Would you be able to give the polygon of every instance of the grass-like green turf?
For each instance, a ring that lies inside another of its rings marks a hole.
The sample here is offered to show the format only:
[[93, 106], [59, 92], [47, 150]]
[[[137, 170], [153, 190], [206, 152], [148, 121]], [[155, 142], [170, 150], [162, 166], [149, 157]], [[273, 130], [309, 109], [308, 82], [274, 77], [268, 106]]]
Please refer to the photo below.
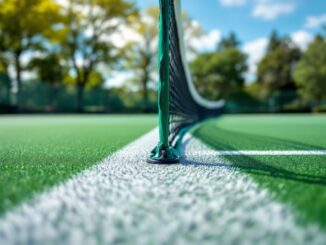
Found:
[[0, 215], [10, 208], [24, 200], [28, 199], [35, 193], [43, 190], [70, 177], [74, 174], [95, 164], [107, 156], [138, 137], [155, 127], [157, 120], [155, 116], [89, 116], [14, 116], [0, 117]]
[[[308, 115], [240, 115], [238, 116], [225, 116], [218, 119], [209, 121], [196, 128], [193, 133], [198, 138], [211, 147], [217, 150], [313, 150], [326, 149], [326, 116]], [[296, 213], [303, 224], [310, 222], [319, 224], [322, 228], [326, 229], [326, 156], [223, 156], [241, 171], [249, 175], [263, 188], [267, 188], [275, 198], [289, 205]]]

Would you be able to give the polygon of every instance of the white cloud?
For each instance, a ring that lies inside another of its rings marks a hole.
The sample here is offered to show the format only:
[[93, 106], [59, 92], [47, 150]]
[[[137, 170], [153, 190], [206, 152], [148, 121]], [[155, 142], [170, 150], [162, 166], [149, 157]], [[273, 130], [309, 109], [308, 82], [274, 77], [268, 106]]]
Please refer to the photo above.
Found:
[[106, 82], [105, 81], [105, 86], [108, 87], [120, 87], [126, 83], [129, 80], [133, 77], [133, 74], [129, 72], [120, 72], [116, 71], [118, 72], [111, 72], [110, 76], [108, 76], [108, 78]]
[[215, 49], [218, 43], [221, 39], [221, 35], [222, 37], [220, 30], [216, 29], [215, 29], [204, 35], [199, 38], [194, 38], [190, 41], [192, 42], [191, 45], [192, 46], [199, 51], [205, 51]]
[[243, 47], [243, 51], [248, 55], [249, 71], [247, 75], [249, 82], [253, 80], [255, 76], [257, 69], [257, 63], [261, 60], [265, 53], [267, 48], [268, 40], [267, 38], [260, 38], [258, 39], [245, 43]]
[[107, 39], [113, 43], [116, 47], [120, 48], [124, 47], [127, 43], [132, 42], [141, 42], [143, 41], [143, 37], [131, 28], [127, 26], [123, 25], [121, 25], [118, 31], [107, 37]]
[[228, 7], [238, 6], [242, 6], [246, 4], [247, 0], [220, 0], [218, 1], [222, 4], [221, 5]]
[[294, 32], [291, 36], [291, 37], [294, 43], [298, 45], [302, 50], [305, 50], [309, 44], [313, 39], [313, 36], [309, 33], [305, 31], [300, 30], [296, 32]]
[[69, 5], [69, 1], [67, 0], [56, 0], [57, 3], [64, 7], [68, 7]]
[[270, 0], [258, 0], [255, 6], [254, 7], [252, 14], [255, 17], [260, 18], [266, 20], [271, 20], [275, 19], [281, 15], [289, 14], [293, 12], [295, 10], [295, 6], [293, 3], [289, 3], [273, 2]]
[[305, 28], [316, 28], [326, 23], [326, 14], [319, 16], [308, 16], [306, 19]]
[[266, 20], [271, 20], [275, 19], [280, 16], [283, 15], [292, 13], [295, 9], [296, 6], [293, 1], [275, 0], [218, 0], [222, 6], [229, 7], [237, 7], [246, 5], [248, 3], [253, 6], [252, 15], [255, 17], [260, 18]]

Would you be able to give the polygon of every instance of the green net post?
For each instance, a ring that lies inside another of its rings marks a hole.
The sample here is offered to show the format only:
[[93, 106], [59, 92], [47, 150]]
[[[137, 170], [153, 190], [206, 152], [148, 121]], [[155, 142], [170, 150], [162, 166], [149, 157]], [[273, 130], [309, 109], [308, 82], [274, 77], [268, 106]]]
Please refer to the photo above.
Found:
[[170, 18], [172, 12], [173, 5], [173, 1], [169, 0], [160, 0], [160, 9], [159, 32], [158, 60], [159, 79], [158, 86], [158, 112], [159, 124], [158, 122], [159, 130], [159, 142], [156, 148], [152, 151], [148, 162], [153, 163], [163, 164], [176, 163], [179, 161], [179, 154], [177, 150], [172, 147], [169, 143], [169, 120], [170, 116], [169, 109], [169, 100], [170, 86], [169, 75], [170, 71], [169, 40]]

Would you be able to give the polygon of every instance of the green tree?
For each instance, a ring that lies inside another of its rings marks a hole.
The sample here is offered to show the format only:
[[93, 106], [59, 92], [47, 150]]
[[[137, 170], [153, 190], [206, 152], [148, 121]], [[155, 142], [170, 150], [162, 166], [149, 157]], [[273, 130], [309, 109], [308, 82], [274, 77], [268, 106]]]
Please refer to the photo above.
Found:
[[58, 86], [63, 83], [65, 77], [68, 72], [66, 67], [63, 64], [63, 62], [59, 54], [55, 53], [50, 53], [45, 56], [32, 59], [29, 64], [28, 69], [35, 70], [37, 74], [39, 79], [44, 83], [48, 85], [49, 89], [48, 95], [49, 103], [49, 110], [51, 111], [55, 109], [54, 102], [55, 97], [57, 93]]
[[5, 74], [7, 74], [8, 70], [8, 63], [7, 59], [3, 56], [0, 55], [0, 73]]
[[293, 72], [295, 67], [301, 56], [301, 52], [299, 48], [293, 43], [291, 39], [287, 37], [279, 38], [276, 32], [273, 32], [270, 39], [268, 46], [266, 55], [263, 58], [258, 64], [257, 77], [257, 81], [267, 87], [270, 93], [277, 92], [283, 90], [295, 90], [295, 86], [293, 78]]
[[[155, 82], [157, 71], [157, 60], [158, 28], [157, 21], [159, 17], [159, 9], [156, 7], [148, 7], [145, 11], [133, 25], [133, 29], [138, 40], [130, 42], [126, 48], [128, 51], [127, 67], [135, 73], [136, 78], [131, 81], [138, 83], [140, 81], [143, 100], [143, 111], [147, 113], [150, 109], [149, 98], [149, 89], [148, 89], [150, 82]], [[188, 52], [192, 54], [196, 53], [195, 48], [191, 44], [190, 39], [199, 37], [203, 34], [202, 29], [199, 25], [195, 25], [187, 13], [183, 12], [182, 15], [182, 22], [184, 33], [185, 43], [189, 45], [186, 46]]]
[[10, 79], [8, 75], [8, 62], [5, 57], [1, 56], [0, 57], [0, 104], [5, 104], [9, 105], [10, 103], [10, 90], [11, 88]]
[[283, 45], [284, 41], [279, 35], [277, 31], [273, 31], [271, 34], [267, 48], [266, 52], [269, 53], [270, 53], [276, 50]]
[[121, 26], [133, 20], [137, 13], [134, 3], [127, 0], [70, 0], [65, 9], [67, 17], [66, 35], [62, 44], [64, 49], [64, 53], [68, 57], [70, 66], [74, 72], [75, 81], [74, 82], [77, 88], [77, 111], [83, 111], [83, 95], [85, 87], [90, 81], [89, 77], [98, 67], [101, 64], [111, 65], [117, 62], [121, 56], [112, 40], [111, 35], [117, 31]]
[[0, 2], [0, 51], [10, 58], [15, 68], [17, 88], [17, 104], [19, 108], [19, 102], [22, 80], [21, 75], [24, 68], [22, 62], [22, 56], [28, 51], [39, 46], [40, 42], [42, 42], [44, 38], [52, 35], [55, 25], [59, 23], [62, 19], [60, 13], [60, 6], [53, 0], [4, 0]]
[[158, 32], [157, 21], [159, 17], [159, 9], [156, 7], [150, 7], [146, 9], [144, 14], [140, 16], [133, 26], [133, 29], [139, 40], [133, 41], [127, 44], [126, 49], [128, 50], [128, 54], [127, 67], [133, 71], [135, 75], [135, 82], [140, 81], [143, 99], [143, 111], [148, 113], [149, 99], [149, 93], [148, 88], [150, 81], [153, 81], [156, 70], [157, 61], [156, 60], [157, 54]]
[[54, 85], [59, 84], [63, 82], [64, 72], [66, 72], [64, 67], [61, 62], [61, 60], [58, 54], [54, 53], [51, 53], [46, 56], [32, 59], [29, 65], [29, 68], [34, 69], [36, 70], [38, 77], [42, 82]]
[[240, 50], [233, 48], [229, 48], [222, 51], [213, 52], [201, 54], [190, 64], [195, 84], [200, 94], [206, 98], [213, 100], [224, 98], [225, 99], [231, 96], [244, 86], [245, 80], [244, 76], [247, 69], [246, 59], [248, 58]]
[[235, 33], [233, 32], [232, 32], [227, 36], [222, 38], [222, 39], [218, 45], [217, 49], [220, 51], [221, 51], [229, 49], [237, 49], [241, 43], [238, 39]]
[[306, 51], [303, 55], [295, 71], [294, 76], [295, 82], [299, 89], [299, 92], [304, 99], [308, 100], [312, 100], [319, 104], [322, 100], [326, 100], [326, 37], [321, 35], [317, 35]]
[[99, 71], [95, 70], [93, 70], [90, 74], [88, 80], [88, 81], [85, 88], [86, 90], [90, 90], [94, 88], [101, 88], [105, 82], [105, 80], [101, 73]]

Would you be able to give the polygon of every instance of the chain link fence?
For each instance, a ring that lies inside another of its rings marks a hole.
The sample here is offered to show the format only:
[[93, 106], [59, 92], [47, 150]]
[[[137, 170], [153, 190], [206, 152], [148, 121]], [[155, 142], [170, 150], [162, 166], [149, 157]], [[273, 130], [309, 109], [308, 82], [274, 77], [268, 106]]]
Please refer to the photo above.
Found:
[[249, 98], [242, 98], [240, 97], [227, 101], [225, 109], [225, 113], [294, 113], [317, 112], [326, 112], [326, 101], [323, 102], [309, 101], [304, 100], [296, 91], [279, 91], [272, 94], [268, 95], [265, 99], [261, 100]]
[[[15, 106], [16, 96], [13, 92], [11, 86], [11, 82], [8, 76], [4, 74], [0, 74], [0, 113], [12, 113], [16, 112], [39, 113], [74, 113], [77, 109], [77, 91], [76, 87], [72, 85], [54, 84], [49, 84], [38, 81], [25, 81], [23, 83], [20, 95], [20, 103], [21, 105], [19, 109]], [[145, 108], [141, 91], [125, 90], [118, 88], [104, 89], [106, 88], [94, 88], [92, 89], [85, 89], [82, 102], [83, 108], [83, 112], [90, 113], [140, 113], [144, 112], [157, 113], [157, 100], [156, 91], [150, 90], [148, 103]], [[225, 109], [225, 113], [288, 113], [311, 112], [326, 112], [326, 101], [322, 102], [306, 101], [301, 98], [295, 91], [280, 91], [268, 96], [263, 100], [258, 100], [244, 94], [239, 94], [227, 101]]]

